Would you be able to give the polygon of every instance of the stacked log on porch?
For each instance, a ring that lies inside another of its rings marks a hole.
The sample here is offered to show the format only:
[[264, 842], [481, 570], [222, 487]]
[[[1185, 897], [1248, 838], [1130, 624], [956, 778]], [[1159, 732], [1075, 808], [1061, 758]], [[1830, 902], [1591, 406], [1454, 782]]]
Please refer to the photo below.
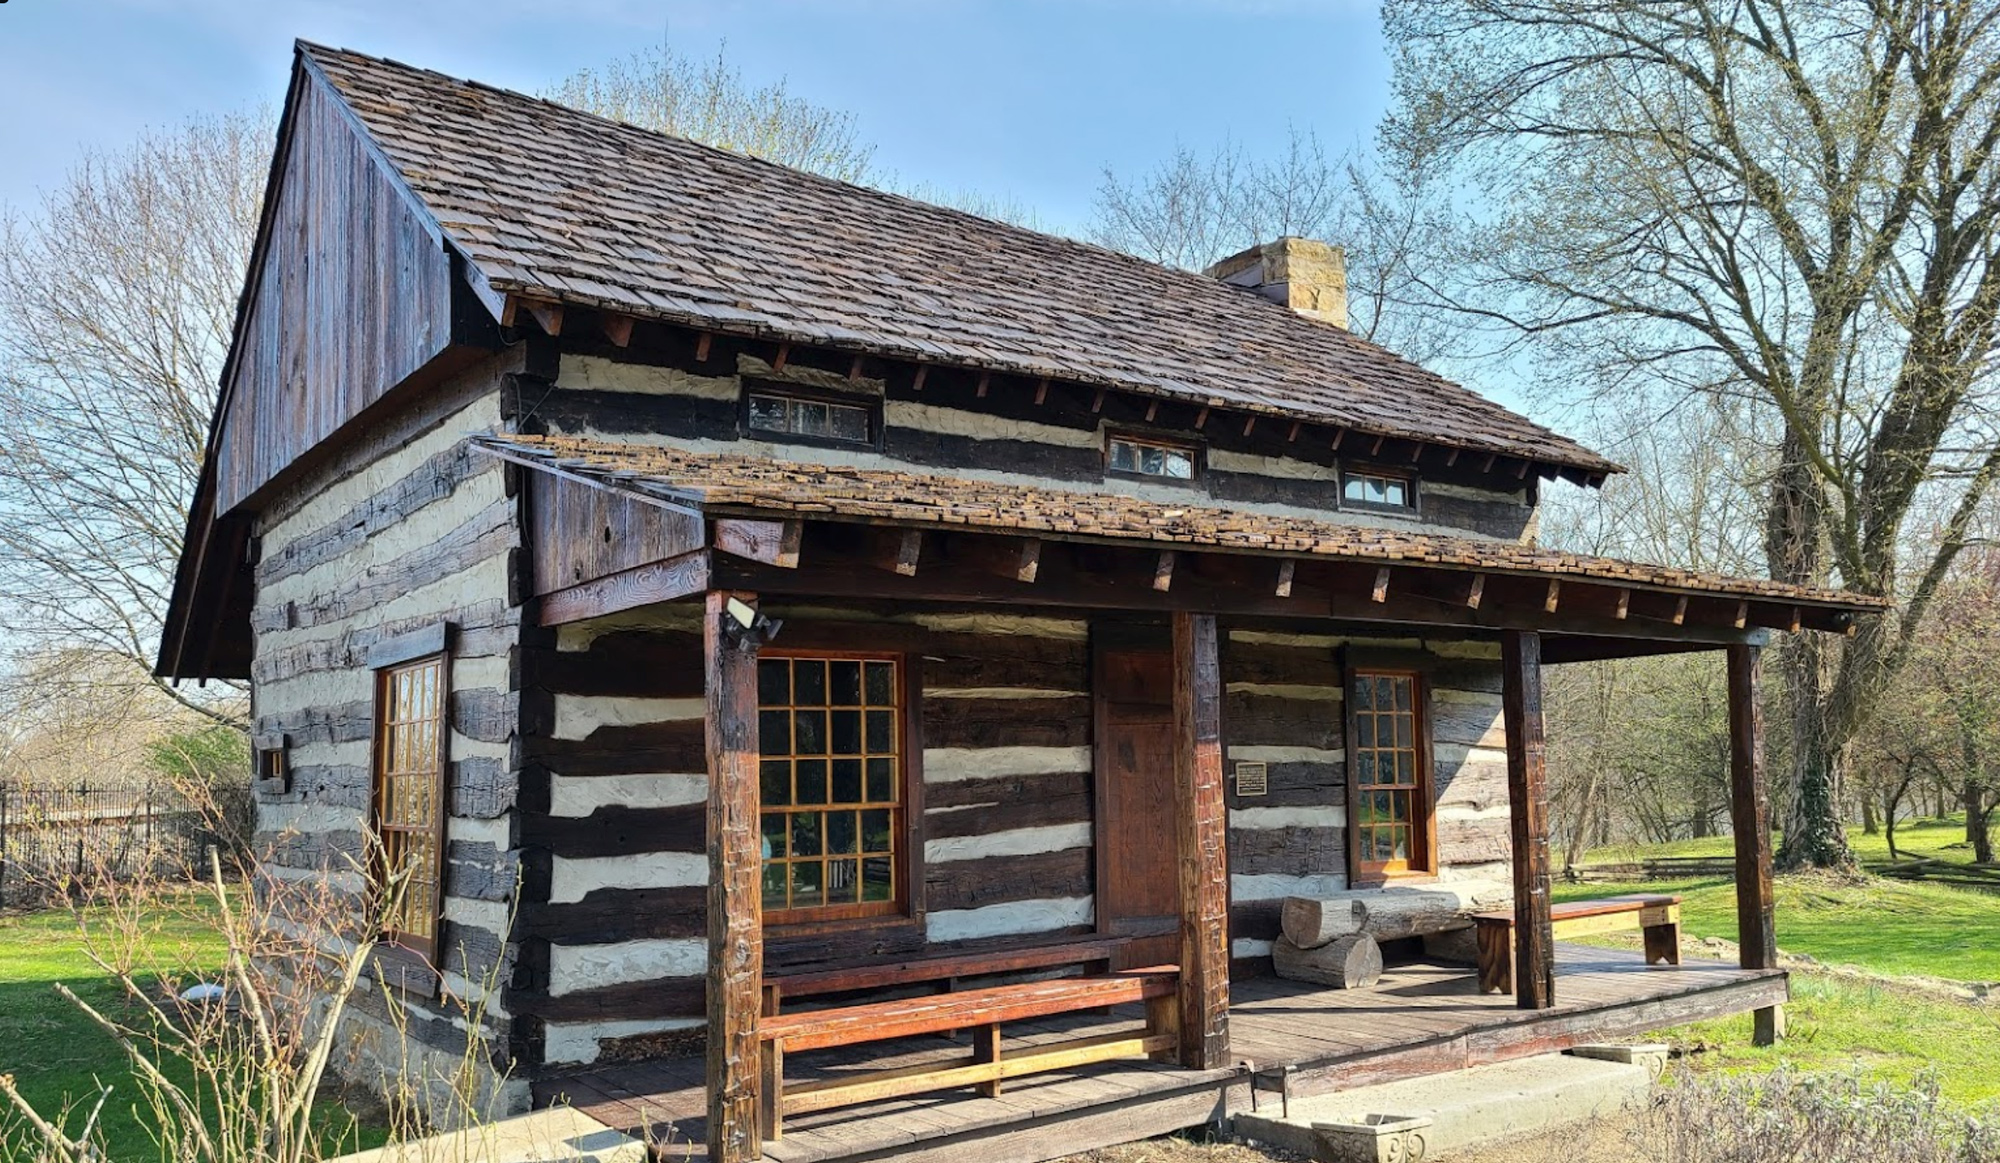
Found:
[[1506, 886], [1488, 881], [1467, 881], [1414, 888], [1359, 890], [1318, 898], [1287, 897], [1281, 912], [1282, 934], [1273, 949], [1273, 965], [1280, 977], [1352, 989], [1373, 984], [1382, 973], [1381, 941], [1418, 937], [1425, 939], [1427, 952], [1453, 960], [1473, 960], [1470, 939], [1474, 913], [1509, 905], [1512, 896]]

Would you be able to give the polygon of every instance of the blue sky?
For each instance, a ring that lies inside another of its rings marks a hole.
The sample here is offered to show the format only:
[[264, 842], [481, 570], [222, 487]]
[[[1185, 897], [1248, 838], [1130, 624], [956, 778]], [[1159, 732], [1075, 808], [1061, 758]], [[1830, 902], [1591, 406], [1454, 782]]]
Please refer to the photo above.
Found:
[[1374, 3], [1361, 0], [987, 0], [566, 0], [558, 4], [507, 0], [0, 0], [0, 202], [21, 205], [58, 180], [85, 147], [119, 147], [147, 126], [282, 99], [293, 37], [305, 37], [529, 91], [667, 36], [683, 51], [706, 56], [726, 41], [729, 58], [752, 80], [787, 79], [795, 93], [854, 113], [879, 167], [899, 185], [925, 184], [1013, 199], [1056, 228], [1080, 228], [1105, 165], [1136, 174], [1182, 142], [1205, 149], [1228, 135], [1255, 151], [1280, 142], [1293, 123], [1338, 148], [1366, 140], [1387, 101], [1387, 70]]

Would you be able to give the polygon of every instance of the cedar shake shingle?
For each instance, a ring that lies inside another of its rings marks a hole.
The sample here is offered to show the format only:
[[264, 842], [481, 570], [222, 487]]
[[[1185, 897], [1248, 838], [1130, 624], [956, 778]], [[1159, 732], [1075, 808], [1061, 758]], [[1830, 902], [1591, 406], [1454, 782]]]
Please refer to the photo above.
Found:
[[578, 477], [603, 487], [672, 499], [710, 514], [809, 518], [919, 527], [958, 527], [1053, 538], [1147, 542], [1236, 552], [1448, 567], [1669, 589], [1696, 595], [1718, 595], [1865, 610], [1887, 608], [1888, 601], [1848, 592], [1796, 587], [1764, 579], [1746, 579], [1607, 558], [1546, 551], [1514, 542], [1425, 534], [1205, 506], [1168, 503], [1113, 493], [1090, 493], [883, 469], [869, 469], [555, 436], [507, 435], [473, 437], [478, 445], [498, 455]]
[[1254, 292], [1096, 247], [818, 176], [568, 109], [553, 103], [346, 51], [300, 44], [305, 64], [325, 77], [456, 248], [493, 290], [732, 333], [1107, 387], [1512, 457], [1592, 475], [1619, 468], [1589, 449], [1342, 329], [1302, 317]]

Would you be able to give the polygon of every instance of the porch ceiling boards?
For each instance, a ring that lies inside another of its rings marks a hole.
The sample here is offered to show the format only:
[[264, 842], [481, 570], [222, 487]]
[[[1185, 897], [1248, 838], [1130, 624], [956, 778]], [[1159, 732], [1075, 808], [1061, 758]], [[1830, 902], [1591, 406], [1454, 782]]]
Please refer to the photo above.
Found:
[[[1269, 977], [1236, 982], [1231, 993], [1232, 1069], [1196, 1072], [1144, 1061], [1110, 1063], [1017, 1081], [997, 1098], [977, 1097], [969, 1088], [794, 1118], [783, 1140], [765, 1144], [765, 1158], [786, 1163], [831, 1163], [850, 1158], [945, 1161], [972, 1158], [1044, 1159], [1169, 1132], [1252, 1108], [1249, 1078], [1252, 1069], [1274, 1087], [1286, 1076], [1293, 1098], [1542, 1053], [1694, 1020], [1725, 1016], [1784, 1002], [1788, 988], [1782, 970], [1744, 970], [1715, 961], [1651, 967], [1631, 952], [1562, 944], [1557, 951], [1562, 1000], [1552, 1010], [1518, 1010], [1511, 997], [1479, 994], [1470, 968], [1427, 963], [1393, 966], [1375, 988], [1340, 992]], [[538, 1105], [564, 1099], [610, 1126], [653, 1134], [666, 1158], [702, 1158], [704, 1096], [700, 1059], [612, 1065], [535, 1085]], [[963, 1057], [965, 1048], [937, 1038], [894, 1043], [893, 1060], [876, 1053], [862, 1060], [833, 1050], [792, 1063], [816, 1076]], [[1024, 1042], [1079, 1036], [1093, 1023], [1116, 1024], [1128, 1014], [1021, 1024], [1005, 1033]], [[1266, 1088], [1254, 1101], [1270, 1107], [1279, 1095]]]
[[[548, 436], [475, 436], [486, 451], [553, 476], [711, 522], [710, 545], [734, 568], [727, 584], [774, 593], [838, 583], [828, 595], [1136, 607], [1500, 628], [1711, 643], [1740, 639], [1755, 628], [1848, 630], [1856, 617], [1888, 607], [1880, 598], [1599, 557], [1553, 552], [1513, 542], [1427, 534], [1296, 516], [1003, 482]], [[1123, 552], [1125, 561], [1045, 553], [1044, 542]], [[553, 537], [613, 537], [612, 529], [548, 531]], [[857, 525], [897, 533], [893, 545], [875, 545]], [[996, 568], [993, 538], [1021, 546]], [[1552, 642], [1551, 662], [1587, 655]], [[808, 528], [845, 525], [845, 531], [808, 538]], [[954, 540], [942, 555], [925, 538]], [[733, 518], [775, 523], [753, 528]], [[1132, 584], [1116, 585], [1122, 568]]]

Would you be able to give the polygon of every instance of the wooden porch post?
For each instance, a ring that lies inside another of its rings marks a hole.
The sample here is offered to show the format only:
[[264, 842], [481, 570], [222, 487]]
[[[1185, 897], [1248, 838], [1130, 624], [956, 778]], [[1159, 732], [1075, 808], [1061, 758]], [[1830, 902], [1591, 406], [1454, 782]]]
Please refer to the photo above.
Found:
[[1189, 1068], [1214, 1069], [1223, 1066], [1228, 1054], [1228, 969], [1226, 820], [1220, 735], [1221, 681], [1215, 616], [1176, 611], [1172, 620], [1175, 783], [1174, 788], [1180, 922], [1180, 1064]]
[[732, 596], [753, 603], [756, 595], [711, 591], [707, 596], [704, 641], [706, 664], [706, 748], [709, 785], [707, 820], [709, 879], [707, 898], [708, 961], [706, 1065], [708, 1157], [716, 1163], [737, 1163], [762, 1158], [759, 1019], [762, 949], [757, 763], [758, 735], [755, 646], [741, 647], [725, 632], [726, 606]]
[[[1763, 727], [1761, 703], [1761, 649], [1750, 644], [1733, 644], [1726, 647], [1731, 749], [1732, 817], [1739, 933], [1740, 963], [1744, 968], [1765, 969], [1778, 967], [1774, 923], [1773, 857], [1763, 762]], [[1785, 1033], [1782, 1007], [1768, 1007], [1755, 1012], [1754, 1044], [1762, 1046], [1774, 1044]]]
[[1551, 882], [1547, 822], [1547, 797], [1539, 635], [1531, 631], [1507, 631], [1503, 636], [1503, 704], [1511, 811], [1515, 907], [1515, 982], [1517, 1005], [1525, 1010], [1554, 1007], [1554, 954], [1551, 915]]

